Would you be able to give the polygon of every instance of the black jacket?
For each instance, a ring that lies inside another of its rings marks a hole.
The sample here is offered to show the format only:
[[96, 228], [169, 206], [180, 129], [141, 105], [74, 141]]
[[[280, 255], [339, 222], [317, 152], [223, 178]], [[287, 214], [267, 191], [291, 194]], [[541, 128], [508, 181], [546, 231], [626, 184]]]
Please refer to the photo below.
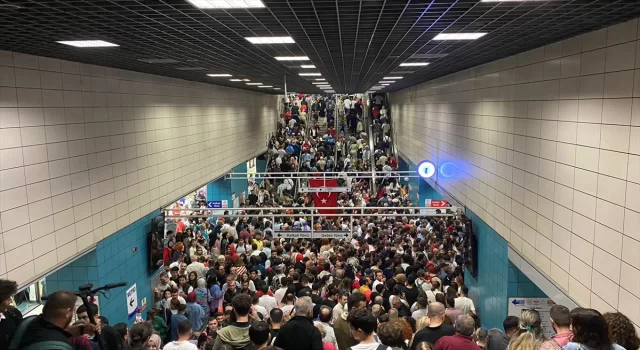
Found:
[[275, 341], [274, 346], [284, 349], [309, 350], [323, 350], [322, 337], [320, 331], [315, 327], [311, 319], [303, 316], [295, 316], [284, 325], [281, 328]]
[[16, 332], [18, 327], [22, 321], [23, 317], [20, 311], [14, 307], [10, 307], [3, 313], [5, 318], [0, 323], [0, 350], [4, 350], [8, 349], [13, 336]]

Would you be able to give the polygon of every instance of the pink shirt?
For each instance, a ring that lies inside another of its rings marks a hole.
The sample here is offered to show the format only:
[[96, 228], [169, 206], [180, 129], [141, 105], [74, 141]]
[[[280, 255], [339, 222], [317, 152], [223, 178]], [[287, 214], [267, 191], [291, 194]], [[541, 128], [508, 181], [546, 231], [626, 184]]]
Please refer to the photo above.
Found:
[[570, 342], [572, 341], [573, 337], [573, 336], [572, 332], [567, 332], [565, 333], [561, 333], [553, 335], [552, 338], [561, 348], [565, 346]]
[[330, 342], [324, 342], [323, 345], [323, 350], [336, 350], [336, 348], [334, 344]]

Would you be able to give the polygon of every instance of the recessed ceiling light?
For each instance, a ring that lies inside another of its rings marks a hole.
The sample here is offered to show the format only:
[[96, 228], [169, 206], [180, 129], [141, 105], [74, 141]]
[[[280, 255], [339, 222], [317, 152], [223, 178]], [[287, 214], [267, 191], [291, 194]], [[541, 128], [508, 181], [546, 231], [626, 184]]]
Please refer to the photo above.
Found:
[[274, 58], [279, 61], [303, 61], [308, 60], [310, 59], [306, 56], [278, 56]]
[[262, 85], [262, 83], [246, 83], [246, 85], [257, 85], [255, 86], [259, 85]]
[[261, 0], [186, 0], [196, 7], [202, 9], [223, 9], [246, 8], [260, 8], [265, 7]]
[[57, 41], [57, 43], [68, 45], [76, 47], [116, 47], [120, 45], [100, 40], [79, 40], [77, 41]]
[[276, 44], [295, 43], [295, 42], [292, 37], [288, 36], [283, 36], [285, 37], [245, 37], [245, 39], [254, 44]]
[[230, 77], [233, 75], [229, 74], [207, 74], [207, 76], [212, 77]]
[[301, 65], [300, 68], [306, 68], [304, 69], [311, 68], [316, 68], [316, 66], [314, 65]]
[[426, 66], [430, 63], [426, 62], [403, 62], [405, 63], [401, 63], [400, 66]]
[[316, 81], [326, 81], [326, 78], [315, 78], [317, 79], [313, 79]]
[[488, 33], [440, 33], [433, 38], [433, 40], [474, 40], [482, 37], [486, 35]]
[[239, 82], [243, 80], [241, 79], [229, 79], [229, 81], [235, 82]]
[[321, 76], [321, 73], [299, 73], [300, 76]]
[[242, 81], [247, 82], [251, 81], [248, 79], [242, 79]]
[[382, 79], [387, 80], [400, 79], [404, 78], [400, 76], [387, 76], [389, 77], [385, 77]]

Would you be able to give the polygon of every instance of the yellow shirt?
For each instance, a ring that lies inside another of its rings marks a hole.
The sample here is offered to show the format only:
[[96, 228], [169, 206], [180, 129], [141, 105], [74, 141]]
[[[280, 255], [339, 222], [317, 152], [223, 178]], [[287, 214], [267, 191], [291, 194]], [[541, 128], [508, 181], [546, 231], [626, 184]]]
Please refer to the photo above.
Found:
[[257, 245], [257, 249], [260, 250], [262, 250], [263, 246], [263, 242], [264, 241], [260, 240], [253, 239], [252, 242], [253, 243]]

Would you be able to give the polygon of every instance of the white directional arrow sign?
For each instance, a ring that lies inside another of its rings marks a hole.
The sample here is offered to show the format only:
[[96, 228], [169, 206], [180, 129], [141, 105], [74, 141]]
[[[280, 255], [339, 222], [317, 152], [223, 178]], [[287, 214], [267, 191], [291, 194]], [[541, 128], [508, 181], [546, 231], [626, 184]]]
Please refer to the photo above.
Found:
[[313, 232], [313, 238], [317, 238], [340, 239], [350, 239], [352, 234], [348, 231], [315, 231], [317, 232]]
[[311, 239], [312, 237], [311, 231], [278, 231], [274, 232], [274, 237], [279, 238], [291, 239], [295, 238], [300, 239]]

